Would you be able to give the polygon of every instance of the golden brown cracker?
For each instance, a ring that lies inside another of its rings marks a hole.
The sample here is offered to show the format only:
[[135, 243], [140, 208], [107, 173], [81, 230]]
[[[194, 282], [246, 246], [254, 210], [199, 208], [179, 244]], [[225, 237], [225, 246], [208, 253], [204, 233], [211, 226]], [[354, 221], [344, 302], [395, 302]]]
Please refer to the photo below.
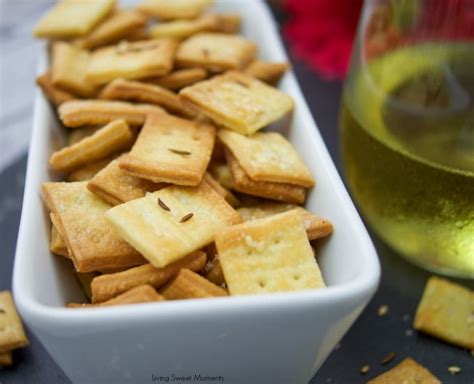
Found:
[[72, 94], [68, 92], [64, 91], [53, 85], [52, 80], [52, 75], [50, 69], [43, 74], [37, 77], [36, 82], [37, 84], [42, 90], [47, 99], [57, 107], [64, 102], [77, 98]]
[[119, 101], [97, 100], [74, 100], [63, 103], [58, 109], [59, 116], [64, 125], [71, 128], [80, 127], [86, 125], [100, 125], [109, 123], [114, 120], [121, 119], [125, 120], [129, 125], [134, 127], [143, 125], [146, 119], [148, 113], [155, 112], [163, 112], [163, 109], [157, 106], [144, 104], [135, 104]]
[[266, 181], [296, 185], [308, 188], [314, 186], [315, 183], [310, 171], [290, 142], [277, 132], [258, 132], [249, 136], [245, 136], [236, 132], [223, 129], [218, 132], [218, 137], [227, 147], [232, 153], [244, 171], [252, 180], [259, 181]]
[[0, 294], [0, 353], [8, 352], [14, 349], [25, 347], [29, 344], [20, 318], [17, 312], [11, 293], [8, 291], [2, 291]]
[[205, 276], [208, 280], [219, 286], [221, 286], [225, 283], [225, 279], [221, 265], [219, 259], [218, 259], [213, 262], [212, 268], [209, 271]]
[[224, 127], [246, 135], [251, 134], [288, 114], [293, 108], [293, 100], [290, 96], [258, 80], [239, 72], [232, 71], [220, 76], [216, 76], [209, 80], [203, 81], [180, 91], [180, 97], [208, 117]]
[[220, 13], [215, 15], [218, 17], [219, 23], [217, 31], [223, 33], [229, 33], [231, 34], [239, 32], [242, 24], [242, 19], [241, 15], [235, 13], [233, 14], [224, 14]]
[[[216, 181], [226, 189], [233, 189], [234, 187], [232, 176], [229, 167], [226, 163], [221, 163], [211, 162], [208, 169], [209, 172]], [[216, 147], [219, 142], [218, 139], [216, 142]], [[225, 150], [224, 153], [223, 151], [225, 161]]]
[[135, 304], [153, 302], [157, 302], [165, 300], [163, 296], [156, 292], [154, 288], [149, 285], [144, 284], [144, 285], [137, 286], [107, 301], [95, 304], [87, 304], [71, 303], [67, 304], [67, 308], [91, 308], [113, 306], [131, 304]]
[[129, 154], [121, 159], [119, 163], [121, 169], [135, 176], [156, 182], [162, 182], [175, 184], [196, 186], [200, 183], [209, 162], [215, 139], [215, 127], [211, 125], [183, 119], [171, 115], [160, 113], [162, 114], [150, 114], [135, 143]]
[[86, 72], [86, 79], [94, 84], [105, 84], [117, 78], [134, 79], [139, 79], [154, 76], [164, 75], [172, 70], [174, 54], [178, 44], [174, 39], [165, 38], [130, 42], [123, 41], [114, 46], [109, 46], [97, 49], [91, 55], [89, 65]]
[[158, 105], [172, 113], [187, 117], [192, 117], [196, 114], [183, 104], [177, 94], [165, 88], [158, 85], [145, 83], [137, 81], [133, 81], [122, 79], [115, 79], [100, 92], [99, 99], [132, 101]]
[[96, 132], [104, 126], [89, 126], [87, 127], [82, 127], [79, 129], [75, 129], [70, 131], [68, 135], [67, 142], [69, 146], [76, 143], [89, 136], [90, 136]]
[[183, 299], [204, 298], [226, 296], [228, 295], [227, 291], [188, 269], [181, 269], [179, 273], [167, 284], [159, 291], [166, 299], [170, 300]]
[[96, 174], [110, 163], [116, 156], [114, 155], [101, 160], [96, 162], [90, 163], [80, 168], [69, 174], [68, 181], [86, 181], [92, 179]]
[[63, 256], [69, 258], [69, 253], [66, 245], [61, 234], [59, 232], [56, 226], [59, 220], [56, 214], [50, 212], [51, 227], [50, 251], [55, 254]]
[[99, 275], [99, 272], [89, 272], [83, 273], [79, 272], [75, 272], [76, 277], [84, 293], [84, 294], [88, 299], [90, 301], [92, 296], [91, 287], [92, 280], [97, 276]]
[[144, 284], [148, 284], [156, 289], [161, 287], [164, 284], [183, 268], [187, 268], [194, 271], [199, 271], [203, 269], [206, 263], [206, 255], [201, 251], [196, 251], [162, 268], [154, 268], [151, 264], [147, 264], [129, 269], [125, 271], [121, 272], [101, 275], [93, 279], [91, 287], [92, 289], [92, 302], [95, 303], [106, 301], [136, 286]]
[[119, 166], [119, 162], [125, 155], [114, 160], [96, 174], [87, 184], [88, 189], [112, 205], [117, 205], [138, 198], [145, 196], [145, 193], [155, 191], [165, 186], [164, 184], [156, 184], [149, 181], [128, 174], [122, 171]]
[[244, 68], [250, 62], [255, 59], [257, 52], [257, 47], [255, 43], [241, 36], [221, 33], [209, 32], [201, 32], [190, 37], [181, 43], [176, 53], [176, 65], [182, 67], [201, 67], [213, 72], [221, 72], [227, 70]]
[[138, 11], [131, 9], [122, 9], [115, 12], [85, 36], [76, 40], [74, 43], [82, 48], [91, 49], [118, 42], [122, 39], [128, 40], [128, 36], [138, 30], [142, 30], [147, 23], [147, 17]]
[[184, 69], [179, 69], [172, 72], [167, 75], [155, 78], [143, 79], [149, 82], [156, 84], [169, 89], [177, 91], [183, 88], [194, 84], [207, 78], [208, 77], [208, 73], [205, 69], [201, 68], [186, 68]]
[[229, 291], [233, 295], [241, 295], [257, 293], [266, 293], [298, 290], [324, 287], [324, 282], [314, 256], [299, 214], [293, 210], [266, 218], [252, 221], [222, 229], [216, 233], [215, 239], [220, 261]]
[[205, 15], [193, 20], [177, 20], [156, 24], [150, 30], [150, 35], [154, 38], [161, 38], [166, 37], [180, 39], [184, 39], [203, 31], [213, 31], [217, 30], [220, 24], [219, 18], [215, 15]]
[[268, 84], [273, 85], [277, 84], [285, 73], [291, 68], [290, 64], [286, 62], [269, 62], [260, 60], [256, 60], [252, 62], [245, 68], [244, 73], [251, 76], [256, 78]]
[[13, 355], [12, 351], [8, 351], [0, 353], [0, 367], [8, 367], [13, 365]]
[[74, 0], [61, 0], [38, 22], [34, 29], [34, 36], [39, 37], [53, 39], [59, 39], [83, 36], [91, 30], [103, 19], [111, 12], [116, 2], [115, 0], [96, 0], [92, 1]]
[[105, 268], [114, 268], [144, 264], [145, 260], [140, 254], [122, 239], [106, 220], [104, 214], [112, 207], [87, 189], [87, 182], [74, 182], [70, 183], [60, 182], [47, 182], [42, 184], [43, 198], [49, 209], [58, 216], [59, 222], [57, 227], [63, 238], [68, 248], [76, 270], [80, 272], [89, 272]]
[[238, 200], [232, 192], [228, 190], [223, 187], [207, 172], [206, 171], [203, 178], [207, 183], [213, 187], [215, 191], [229, 203], [234, 208], [239, 206], [240, 204], [239, 200]]
[[423, 384], [441, 384], [441, 381], [439, 380], [425, 368], [419, 364], [414, 360], [410, 358], [405, 358], [403, 361], [393, 368], [386, 372], [367, 382], [367, 384], [401, 384], [405, 383], [409, 384], [413, 383], [414, 384], [418, 383]]
[[171, 1], [165, 0], [143, 0], [137, 5], [137, 9], [150, 16], [163, 20], [186, 19], [194, 19], [200, 15], [205, 10], [212, 5], [213, 1], [211, 0], [175, 0]]
[[300, 204], [304, 203], [306, 194], [306, 190], [302, 187], [285, 183], [280, 183], [252, 180], [241, 167], [230, 151], [226, 151], [227, 162], [233, 179], [233, 188], [238, 191], [243, 193], [265, 198], [287, 202], [287, 203]]
[[432, 276], [427, 283], [422, 297], [417, 309], [414, 321], [414, 328], [420, 331], [431, 335], [452, 344], [460, 346], [469, 349], [474, 349], [474, 292], [462, 286], [438, 277]]
[[212, 242], [214, 238], [214, 232], [218, 229], [240, 222], [240, 215], [204, 181], [197, 187], [190, 187], [170, 186], [153, 193], [149, 193], [145, 197], [122, 204], [111, 209], [106, 214], [107, 219], [124, 239], [142, 253], [154, 267], [163, 267]]

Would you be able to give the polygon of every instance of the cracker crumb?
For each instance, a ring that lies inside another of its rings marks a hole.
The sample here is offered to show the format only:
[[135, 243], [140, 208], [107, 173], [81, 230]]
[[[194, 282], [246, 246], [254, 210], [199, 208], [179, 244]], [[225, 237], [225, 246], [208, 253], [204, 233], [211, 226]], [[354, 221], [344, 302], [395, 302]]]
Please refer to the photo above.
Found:
[[390, 352], [385, 356], [381, 362], [382, 365], [385, 365], [389, 363], [395, 358], [395, 354], [394, 352]]
[[458, 366], [450, 366], [449, 368], [448, 366], [448, 371], [453, 375], [455, 375], [461, 372], [461, 368]]
[[387, 315], [389, 311], [389, 307], [386, 305], [381, 305], [378, 309], [377, 313], [379, 317], [380, 316], [385, 316]]
[[368, 373], [370, 369], [370, 365], [366, 364], [367, 365], [362, 366], [360, 370], [360, 373], [365, 375], [366, 374]]

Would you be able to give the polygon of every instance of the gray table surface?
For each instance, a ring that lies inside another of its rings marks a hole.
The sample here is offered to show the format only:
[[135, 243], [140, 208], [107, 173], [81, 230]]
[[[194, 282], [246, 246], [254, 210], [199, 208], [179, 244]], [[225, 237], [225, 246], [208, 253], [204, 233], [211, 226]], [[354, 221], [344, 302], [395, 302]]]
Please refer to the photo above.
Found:
[[[382, 267], [382, 282], [374, 298], [312, 380], [311, 383], [351, 384], [362, 383], [392, 367], [409, 355], [428, 368], [446, 384], [474, 384], [474, 358], [466, 351], [412, 331], [411, 326], [415, 309], [429, 273], [405, 262], [374, 236], [373, 240], [380, 256]], [[47, 0], [0, 0], [0, 83], [1, 87], [0, 110], [0, 290], [11, 289], [11, 279], [16, 242], [21, 210], [27, 156], [25, 150], [31, 124], [32, 102], [32, 92], [37, 46], [30, 37], [31, 26], [51, 1]], [[337, 121], [341, 84], [324, 82], [302, 64], [292, 58], [294, 69], [312, 112], [336, 165], [340, 168], [338, 147]], [[31, 345], [27, 348], [16, 351], [14, 355], [15, 365], [11, 368], [0, 370], [0, 384], [47, 383], [66, 383], [70, 382], [33, 334], [27, 330]], [[395, 360], [383, 367], [380, 362], [388, 352], [396, 352]], [[377, 316], [377, 310], [382, 304], [390, 306], [388, 315], [384, 317]], [[462, 367], [461, 374], [454, 376], [450, 375], [447, 368], [453, 365]], [[370, 363], [370, 372], [364, 376], [360, 374], [360, 367]], [[281, 21], [285, 16], [276, 12], [276, 20]]]

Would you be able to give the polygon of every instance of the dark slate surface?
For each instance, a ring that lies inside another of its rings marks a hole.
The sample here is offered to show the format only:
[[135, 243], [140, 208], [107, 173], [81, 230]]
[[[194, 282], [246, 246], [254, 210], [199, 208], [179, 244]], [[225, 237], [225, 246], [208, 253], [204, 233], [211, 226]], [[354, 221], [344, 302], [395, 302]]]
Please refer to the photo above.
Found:
[[[353, 384], [362, 383], [393, 366], [407, 356], [411, 356], [429, 369], [446, 384], [474, 384], [474, 357], [467, 351], [417, 333], [410, 330], [415, 309], [428, 274], [416, 267], [404, 261], [373, 236], [374, 242], [379, 253], [382, 265], [382, 281], [379, 289], [372, 301], [319, 371], [311, 381], [312, 384]], [[11, 278], [16, 240], [19, 223], [26, 165], [26, 155], [0, 172], [0, 290], [11, 289]], [[338, 151], [337, 118], [341, 88], [339, 83], [322, 82], [317, 76], [298, 61], [292, 60], [299, 81], [320, 130], [337, 166], [340, 168]], [[39, 384], [62, 383], [71, 383], [47, 353], [37, 339], [29, 332], [31, 345], [27, 348], [14, 352], [15, 365], [11, 368], [0, 370], [0, 384], [12, 384], [35, 383]], [[381, 360], [390, 352], [395, 352], [396, 356], [393, 361], [385, 366], [381, 366]], [[461, 373], [455, 376], [450, 375], [447, 368], [453, 364], [462, 367]], [[389, 305], [389, 313], [382, 318], [376, 314], [380, 305]], [[360, 374], [360, 368], [367, 363], [371, 367], [368, 374], [364, 376]], [[9, 128], [3, 125], [0, 129], [0, 140], [4, 139], [3, 130]], [[25, 118], [19, 124], [29, 124], [29, 119]], [[2, 17], [2, 27], [7, 18]], [[277, 14], [277, 19], [281, 20], [282, 16]]]

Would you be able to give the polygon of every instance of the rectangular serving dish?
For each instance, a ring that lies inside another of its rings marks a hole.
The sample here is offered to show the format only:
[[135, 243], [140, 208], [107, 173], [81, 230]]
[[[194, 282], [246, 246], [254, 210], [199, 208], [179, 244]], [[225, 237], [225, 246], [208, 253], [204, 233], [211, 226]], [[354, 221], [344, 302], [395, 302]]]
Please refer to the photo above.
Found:
[[[172, 380], [173, 376], [191, 376], [191, 381], [200, 381], [194, 375], [222, 377], [221, 383], [307, 383], [364, 308], [377, 288], [380, 270], [376, 252], [335, 168], [292, 72], [281, 81], [280, 88], [294, 98], [296, 109], [285, 132], [317, 179], [317, 186], [309, 195], [306, 208], [333, 221], [335, 233], [318, 246], [318, 261], [327, 285], [327, 289], [267, 295], [180, 301], [94, 309], [65, 309], [65, 303], [82, 299], [82, 294], [68, 262], [49, 253], [49, 218], [40, 196], [40, 184], [58, 178], [48, 170], [49, 155], [64, 142], [64, 133], [50, 106], [39, 90], [36, 91], [33, 129], [29, 152], [24, 199], [14, 270], [13, 287], [15, 301], [24, 320], [70, 379], [76, 383], [93, 382], [133, 383]], [[261, 58], [273, 61], [288, 61], [267, 4], [257, 0], [217, 1], [216, 11], [241, 13], [243, 20], [243, 35], [258, 43]], [[47, 68], [46, 48], [39, 63], [39, 74]]]

